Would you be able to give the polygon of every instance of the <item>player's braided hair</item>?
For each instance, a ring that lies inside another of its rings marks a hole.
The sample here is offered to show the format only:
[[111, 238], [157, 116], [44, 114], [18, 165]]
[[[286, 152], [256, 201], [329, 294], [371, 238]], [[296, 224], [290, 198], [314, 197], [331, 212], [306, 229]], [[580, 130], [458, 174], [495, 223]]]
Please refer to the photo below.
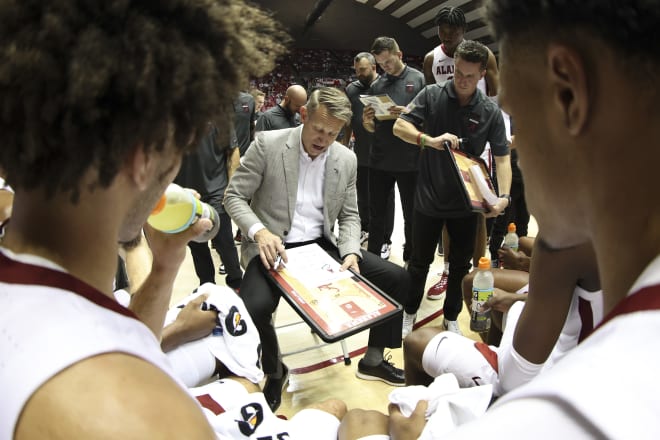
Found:
[[460, 8], [456, 7], [443, 7], [437, 13], [434, 21], [437, 26], [444, 24], [451, 26], [466, 29], [466, 20], [463, 12]]
[[204, 135], [209, 121], [231, 121], [232, 101], [250, 76], [262, 75], [273, 68], [275, 58], [284, 52], [289, 39], [267, 14], [238, 0], [8, 0], [0, 2], [0, 167], [4, 169], [11, 185], [18, 189], [44, 188], [49, 195], [63, 190], [77, 200], [81, 176], [91, 168], [98, 169], [98, 185], [107, 186], [112, 182], [128, 152], [137, 147], [160, 150], [171, 140], [179, 150], [188, 148]]

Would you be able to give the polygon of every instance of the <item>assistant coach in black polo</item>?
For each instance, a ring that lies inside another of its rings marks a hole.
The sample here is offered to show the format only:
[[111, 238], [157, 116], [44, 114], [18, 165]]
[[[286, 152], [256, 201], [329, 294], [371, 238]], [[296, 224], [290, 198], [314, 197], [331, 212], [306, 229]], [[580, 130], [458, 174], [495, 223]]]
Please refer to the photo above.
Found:
[[444, 328], [460, 334], [457, 318], [462, 308], [461, 280], [469, 271], [475, 243], [477, 214], [465, 207], [458, 181], [454, 178], [451, 159], [443, 146], [446, 142], [454, 149], [459, 148], [459, 138], [465, 139], [460, 149], [478, 157], [489, 141], [495, 158], [500, 197], [496, 205], [488, 207], [487, 217], [496, 216], [508, 206], [511, 180], [510, 158], [502, 113], [495, 102], [485, 96], [477, 87], [477, 83], [486, 73], [488, 50], [483, 44], [465, 39], [458, 47], [455, 53], [455, 77], [445, 83], [426, 86], [413, 100], [407, 112], [401, 114], [393, 126], [394, 134], [406, 142], [418, 145], [421, 149], [413, 218], [413, 250], [408, 269], [411, 279], [411, 286], [405, 310], [405, 314], [415, 314], [420, 304], [429, 267], [434, 258], [434, 249], [445, 223], [452, 243], [448, 256], [451, 269], [448, 281], [447, 295], [444, 305]]

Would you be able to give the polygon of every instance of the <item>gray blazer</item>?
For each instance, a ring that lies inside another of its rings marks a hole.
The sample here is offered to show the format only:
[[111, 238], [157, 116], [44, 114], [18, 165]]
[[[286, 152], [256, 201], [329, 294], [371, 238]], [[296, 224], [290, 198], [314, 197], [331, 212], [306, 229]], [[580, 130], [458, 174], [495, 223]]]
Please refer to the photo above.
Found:
[[[244, 268], [253, 257], [259, 254], [258, 244], [246, 236], [250, 227], [260, 222], [272, 233], [284, 239], [292, 226], [298, 187], [301, 126], [295, 128], [258, 132], [229, 183], [224, 200], [225, 210], [244, 233], [241, 251], [241, 262]], [[355, 154], [340, 143], [334, 142], [328, 149], [323, 190], [324, 196], [324, 237], [338, 247], [339, 253], [342, 257], [352, 253], [361, 258], [360, 243], [360, 221], [357, 206], [356, 186], [357, 162]], [[334, 235], [333, 228], [338, 220], [338, 236]]]

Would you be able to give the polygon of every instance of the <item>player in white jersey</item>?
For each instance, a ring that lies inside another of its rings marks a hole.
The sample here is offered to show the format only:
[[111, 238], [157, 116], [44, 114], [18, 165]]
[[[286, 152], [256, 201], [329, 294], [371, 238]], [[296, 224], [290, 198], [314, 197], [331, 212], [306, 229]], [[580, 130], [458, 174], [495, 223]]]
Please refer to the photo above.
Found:
[[[652, 189], [657, 186], [657, 165], [660, 160], [660, 109], [657, 104], [660, 87], [660, 52], [656, 36], [660, 13], [659, 2], [607, 0], [571, 2], [556, 0], [486, 0], [487, 22], [500, 45], [501, 77], [500, 102], [516, 121], [516, 135], [530, 211], [538, 222], [548, 249], [553, 253], [592, 242], [598, 264], [603, 293], [603, 320], [600, 326], [550, 370], [499, 399], [479, 420], [460, 427], [442, 439], [508, 438], [561, 439], [609, 438], [614, 439], [660, 439], [660, 384], [653, 375], [660, 367], [660, 268], [660, 204], [655, 201]], [[361, 434], [390, 432], [395, 440], [416, 439], [423, 430], [426, 404], [421, 402], [409, 418], [393, 407], [385, 431], [360, 432]]]
[[[186, 231], [170, 235], [144, 228], [154, 256], [152, 271], [142, 288], [134, 294], [130, 311], [115, 302], [112, 290], [117, 264], [118, 242], [128, 242], [138, 235], [153, 207], [179, 169], [184, 152], [204, 135], [209, 120], [226, 129], [233, 98], [247, 76], [259, 76], [272, 69], [276, 56], [284, 52], [286, 36], [266, 13], [239, 0], [216, 2], [86, 2], [67, 0], [51, 3], [1, 2], [0, 16], [13, 18], [0, 27], [0, 51], [3, 55], [0, 96], [3, 113], [0, 123], [0, 168], [15, 192], [11, 219], [0, 238], [0, 376], [0, 438], [219, 438], [198, 404], [173, 374], [158, 344], [177, 271], [185, 256], [185, 243], [213, 225], [202, 218]], [[255, 427], [259, 419], [250, 417], [245, 429]]]
[[[528, 297], [498, 292], [486, 305], [500, 311], [506, 311], [502, 340], [497, 348], [445, 331], [441, 328], [422, 328], [412, 333], [404, 342], [406, 380], [408, 385], [428, 385], [438, 375], [450, 372], [457, 376], [460, 386], [465, 387], [493, 383], [498, 396], [529, 381], [544, 368], [555, 363], [577, 344], [602, 318], [602, 304], [594, 253], [589, 245], [554, 253], [547, 250], [541, 239], [537, 239], [532, 254], [529, 284], [520, 289], [520, 293], [530, 290]], [[496, 286], [512, 291], [512, 287], [523, 278], [524, 272], [495, 270]]]
[[[454, 74], [454, 53], [459, 44], [463, 41], [467, 25], [463, 11], [457, 7], [443, 7], [437, 13], [434, 21], [438, 28], [438, 35], [441, 44], [437, 46], [426, 54], [423, 63], [423, 71], [426, 84], [440, 83], [453, 78]], [[489, 48], [489, 56], [486, 75], [477, 85], [487, 96], [496, 96], [498, 92], [499, 73], [495, 56]]]

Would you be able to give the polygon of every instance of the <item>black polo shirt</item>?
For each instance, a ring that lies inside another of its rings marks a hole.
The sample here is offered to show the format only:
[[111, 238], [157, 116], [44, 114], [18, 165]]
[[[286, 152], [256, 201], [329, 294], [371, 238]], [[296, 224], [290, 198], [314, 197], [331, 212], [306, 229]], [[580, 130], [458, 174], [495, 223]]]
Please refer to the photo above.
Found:
[[[461, 107], [456, 96], [453, 81], [426, 86], [412, 101], [409, 112], [399, 117], [413, 124], [432, 137], [450, 133], [467, 140], [460, 149], [478, 157], [484, 150], [486, 143], [490, 142], [491, 149], [493, 156], [505, 156], [509, 154], [503, 117], [498, 106], [478, 89], [468, 105]], [[451, 161], [447, 151], [442, 151], [431, 148], [425, 148], [420, 155], [419, 170], [415, 200], [415, 208], [427, 216], [443, 218], [464, 216], [469, 214], [464, 205], [459, 184], [453, 173]]]
[[356, 154], [359, 166], [369, 166], [369, 158], [372, 142], [373, 134], [365, 129], [362, 122], [362, 117], [364, 106], [360, 99], [360, 95], [366, 95], [370, 86], [366, 86], [358, 80], [355, 80], [346, 87], [346, 93], [351, 103], [352, 111], [351, 127], [355, 138], [354, 151]]
[[[393, 127], [395, 120], [380, 121], [374, 118], [375, 130], [370, 157], [369, 166], [375, 169], [392, 172], [399, 172], [418, 171], [419, 147], [410, 144], [393, 135]], [[406, 65], [403, 71], [399, 77], [385, 74], [372, 83], [368, 93], [370, 95], [387, 94], [398, 105], [407, 106], [425, 85], [424, 77], [421, 72]]]
[[179, 172], [174, 181], [181, 186], [194, 189], [200, 193], [201, 200], [211, 205], [220, 213], [224, 213], [223, 203], [224, 193], [228, 184], [227, 163], [227, 155], [231, 154], [231, 150], [237, 147], [236, 139], [232, 128], [229, 133], [221, 133], [214, 125], [201, 141], [196, 150], [184, 156]]
[[301, 123], [297, 113], [292, 113], [278, 104], [262, 114], [257, 121], [256, 126], [256, 131], [266, 131], [289, 128], [296, 127]]
[[234, 126], [241, 157], [244, 155], [251, 142], [251, 136], [253, 124], [255, 121], [255, 102], [253, 96], [245, 92], [240, 92], [238, 97], [234, 102]]

